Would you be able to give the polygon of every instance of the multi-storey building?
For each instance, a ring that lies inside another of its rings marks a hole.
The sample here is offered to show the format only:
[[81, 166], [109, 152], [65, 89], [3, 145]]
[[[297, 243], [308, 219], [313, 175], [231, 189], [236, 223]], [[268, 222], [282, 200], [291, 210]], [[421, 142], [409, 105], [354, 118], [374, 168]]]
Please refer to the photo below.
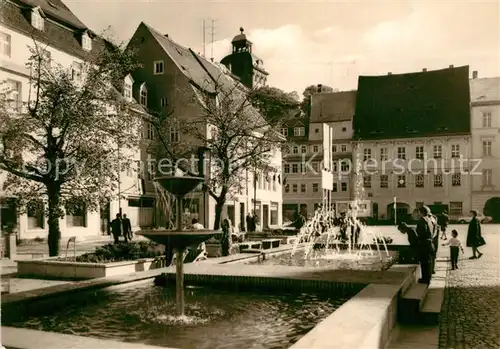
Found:
[[[200, 96], [215, 93], [219, 83], [236, 84], [246, 91], [253, 86], [253, 79], [247, 80], [234, 75], [244, 71], [245, 76], [252, 73], [248, 71], [249, 67], [239, 68], [237, 64], [247, 64], [246, 60], [230, 60], [232, 73], [224, 65], [211, 62], [193, 51], [173, 41], [167, 34], [163, 34], [141, 22], [128, 45], [137, 51], [138, 57], [143, 66], [132, 74], [135, 84], [133, 94], [141, 103], [146, 108], [160, 114], [172, 115], [172, 119], [183, 120], [199, 117], [202, 112], [200, 108]], [[281, 151], [275, 150], [269, 172], [255, 174], [248, 170], [244, 175], [245, 180], [239, 191], [229, 194], [223, 209], [222, 218], [229, 217], [236, 229], [245, 227], [245, 216], [255, 210], [258, 220], [258, 229], [281, 225], [282, 195], [281, 189], [282, 177], [280, 169], [281, 161]], [[205, 227], [213, 227], [215, 220], [215, 201], [210, 196], [199, 191], [193, 193], [190, 198], [190, 212], [198, 215]], [[241, 46], [250, 45], [243, 33], [233, 38], [233, 54], [242, 54]], [[169, 133], [171, 144], [179, 144], [183, 138], [190, 138], [189, 134], [180, 134], [179, 130], [172, 127]], [[209, 127], [205, 131], [206, 137], [210, 137]]]
[[352, 175], [350, 168], [352, 165], [352, 154], [351, 141], [353, 136], [352, 121], [355, 112], [356, 100], [356, 91], [349, 91], [321, 93], [321, 84], [318, 88], [318, 93], [311, 95], [311, 109], [310, 126], [314, 131], [310, 136], [310, 141], [321, 143], [323, 138], [322, 129], [321, 125], [324, 123], [330, 126], [332, 130], [332, 152], [333, 170], [332, 201], [350, 201], [354, 196], [352, 181]]
[[385, 76], [359, 76], [356, 102], [356, 111], [353, 123], [354, 131], [353, 151], [355, 164], [359, 160], [363, 165], [357, 173], [354, 182], [363, 187], [364, 193], [373, 203], [373, 215], [379, 219], [406, 219], [419, 206], [425, 204], [429, 205], [440, 204], [447, 206], [451, 216], [456, 217], [468, 212], [471, 207], [470, 193], [473, 177], [469, 171], [471, 167], [471, 148], [470, 101], [468, 67], [456, 67], [451, 66], [447, 69], [395, 75], [390, 73]]
[[478, 78], [476, 70], [470, 81], [471, 103], [472, 157], [477, 165], [472, 176], [472, 208], [487, 215], [492, 216], [498, 221], [500, 221], [500, 113], [500, 77], [488, 78]]
[[[23, 102], [28, 102], [30, 87], [30, 71], [26, 65], [31, 55], [30, 47], [34, 48], [36, 43], [44, 49], [48, 59], [72, 70], [75, 77], [80, 76], [82, 62], [91, 55], [96, 54], [105, 48], [105, 41], [90, 30], [59, 0], [46, 1], [36, 0], [25, 1], [20, 0], [2, 2], [2, 16], [0, 16], [0, 81], [8, 87], [8, 98], [13, 106], [18, 109], [23, 108]], [[84, 209], [65, 216], [60, 222], [62, 236], [89, 236], [107, 233], [107, 228], [110, 218], [121, 209], [130, 216], [133, 226], [152, 224], [153, 210], [151, 201], [152, 193], [149, 200], [145, 199], [144, 192], [137, 180], [137, 175], [130, 170], [120, 174], [121, 204], [117, 200], [118, 194], [99, 212], [88, 212]], [[18, 215], [13, 200], [8, 200], [10, 193], [0, 190], [1, 204], [1, 220], [2, 227], [8, 224], [15, 224], [20, 238], [44, 237], [47, 233], [47, 221], [42, 211], [30, 210], [24, 214]], [[123, 88], [125, 99], [130, 83], [130, 77], [126, 77]], [[0, 189], [1, 189], [8, 173], [0, 171]], [[139, 160], [139, 154], [130, 154]]]

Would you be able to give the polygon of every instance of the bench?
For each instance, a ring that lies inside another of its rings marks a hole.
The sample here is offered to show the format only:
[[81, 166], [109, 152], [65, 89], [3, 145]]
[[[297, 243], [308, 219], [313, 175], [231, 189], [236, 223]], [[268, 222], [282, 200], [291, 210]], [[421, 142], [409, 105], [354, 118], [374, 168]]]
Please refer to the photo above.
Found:
[[266, 240], [262, 240], [262, 248], [265, 249], [277, 248], [280, 246], [281, 240], [282, 239], [264, 239]]
[[249, 241], [247, 242], [242, 243], [239, 245], [240, 251], [241, 252], [242, 252], [249, 249], [259, 250], [262, 249], [262, 242], [260, 241]]

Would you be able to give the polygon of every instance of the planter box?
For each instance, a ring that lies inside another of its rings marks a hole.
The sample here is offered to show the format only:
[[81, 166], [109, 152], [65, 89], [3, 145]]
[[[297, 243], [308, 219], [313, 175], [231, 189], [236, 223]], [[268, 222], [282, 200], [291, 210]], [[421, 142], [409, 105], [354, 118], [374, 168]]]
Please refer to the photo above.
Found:
[[35, 260], [21, 260], [17, 261], [18, 276], [34, 276], [52, 279], [89, 279], [128, 274], [159, 268], [164, 266], [164, 260], [160, 259], [148, 258], [131, 261], [125, 261], [106, 263], [92, 263], [61, 261], [56, 261], [56, 257], [51, 259]]

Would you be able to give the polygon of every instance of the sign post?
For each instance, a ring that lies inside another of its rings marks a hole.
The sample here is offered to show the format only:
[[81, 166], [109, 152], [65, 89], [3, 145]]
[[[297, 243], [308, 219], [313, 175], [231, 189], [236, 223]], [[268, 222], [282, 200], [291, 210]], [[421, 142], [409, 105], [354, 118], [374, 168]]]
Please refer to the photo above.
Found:
[[397, 224], [397, 200], [395, 196], [393, 200], [394, 204], [393, 202], [394, 214], [394, 222], [396, 226]]

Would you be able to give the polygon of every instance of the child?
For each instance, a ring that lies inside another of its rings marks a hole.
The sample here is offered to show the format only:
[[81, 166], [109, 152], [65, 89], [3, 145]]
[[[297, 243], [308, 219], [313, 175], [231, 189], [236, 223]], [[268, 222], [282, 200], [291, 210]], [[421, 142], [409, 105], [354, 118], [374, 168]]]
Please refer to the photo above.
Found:
[[451, 233], [452, 237], [452, 238], [447, 241], [448, 242], [442, 244], [443, 246], [448, 245], [450, 246], [450, 256], [452, 268], [452, 270], [458, 269], [457, 262], [458, 262], [459, 248], [464, 254], [464, 250], [461, 243], [459, 239], [457, 238], [458, 234], [457, 230], [453, 229]]

